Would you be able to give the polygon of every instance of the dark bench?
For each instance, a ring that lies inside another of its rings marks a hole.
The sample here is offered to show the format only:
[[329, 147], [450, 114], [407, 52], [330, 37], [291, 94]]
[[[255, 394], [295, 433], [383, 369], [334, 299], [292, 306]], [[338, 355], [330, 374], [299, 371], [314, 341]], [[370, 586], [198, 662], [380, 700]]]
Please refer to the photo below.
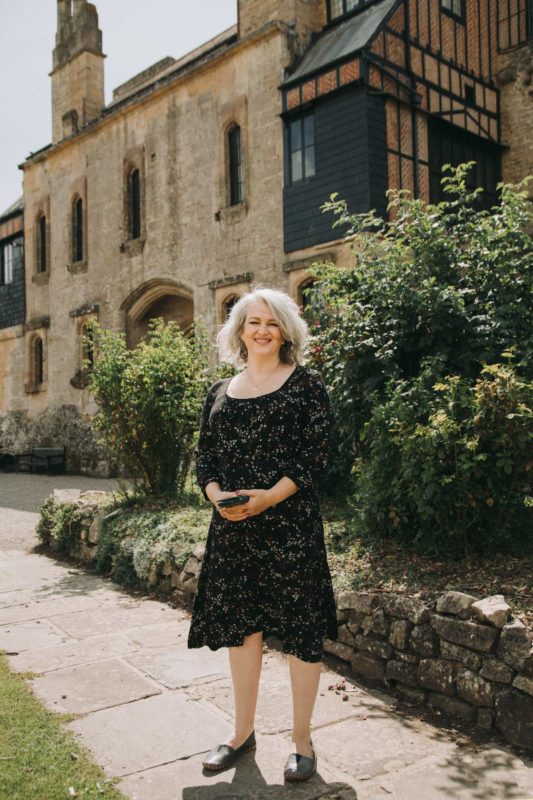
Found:
[[5, 472], [10, 472], [15, 469], [16, 461], [16, 457], [9, 452], [4, 451], [0, 451], [0, 470], [3, 470]]
[[53, 471], [63, 474], [65, 471], [65, 461], [66, 447], [59, 448], [45, 447], [32, 447], [31, 453], [16, 454], [16, 472], [26, 471], [32, 473], [45, 468], [49, 476]]

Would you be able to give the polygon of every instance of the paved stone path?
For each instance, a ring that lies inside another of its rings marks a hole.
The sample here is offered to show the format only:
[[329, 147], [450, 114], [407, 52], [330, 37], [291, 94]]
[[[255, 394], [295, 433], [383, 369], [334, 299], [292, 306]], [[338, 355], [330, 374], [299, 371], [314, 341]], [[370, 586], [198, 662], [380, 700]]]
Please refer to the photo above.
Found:
[[160, 602], [129, 595], [114, 583], [32, 551], [39, 506], [53, 488], [113, 489], [114, 481], [83, 478], [0, 474], [0, 648], [8, 651], [12, 669], [39, 673], [30, 681], [34, 691], [51, 710], [76, 713], [77, 718], [69, 724], [110, 776], [120, 776], [119, 789], [132, 800], [277, 800], [288, 798], [299, 800], [435, 800], [533, 800], [533, 765], [495, 742], [480, 746], [407, 713], [405, 705], [348, 677], [343, 692], [336, 688], [344, 679], [324, 664], [313, 720], [313, 738], [318, 756], [318, 774], [303, 784], [283, 784], [283, 766], [290, 750], [291, 700], [287, 658], [279, 650], [265, 647], [256, 723], [257, 751], [244, 756], [234, 767], [219, 774], [202, 770], [202, 756], [230, 732], [233, 707], [227, 650], [186, 649], [189, 614]]

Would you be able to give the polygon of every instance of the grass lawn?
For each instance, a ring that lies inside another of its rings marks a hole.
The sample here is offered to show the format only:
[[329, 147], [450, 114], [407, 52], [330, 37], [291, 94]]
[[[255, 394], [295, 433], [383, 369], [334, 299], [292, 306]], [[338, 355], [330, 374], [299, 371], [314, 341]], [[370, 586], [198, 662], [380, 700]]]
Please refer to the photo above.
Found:
[[78, 797], [87, 800], [126, 800], [105, 775], [102, 770], [92, 762], [87, 752], [77, 742], [72, 732], [66, 729], [60, 722], [73, 718], [68, 715], [58, 715], [48, 711], [32, 693], [22, 675], [14, 673], [10, 670], [6, 656], [0, 650], [0, 799], [5, 800], [67, 800]]

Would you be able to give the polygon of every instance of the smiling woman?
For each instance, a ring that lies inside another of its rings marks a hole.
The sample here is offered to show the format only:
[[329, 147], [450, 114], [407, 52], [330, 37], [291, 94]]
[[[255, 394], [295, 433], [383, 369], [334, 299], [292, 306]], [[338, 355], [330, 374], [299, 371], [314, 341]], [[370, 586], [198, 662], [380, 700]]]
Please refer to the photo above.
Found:
[[[316, 771], [316, 757], [310, 736], [310, 723], [317, 691], [324, 638], [337, 638], [337, 625], [332, 583], [327, 560], [318, 492], [320, 481], [328, 460], [334, 413], [321, 374], [303, 365], [308, 330], [292, 297], [281, 291], [257, 286], [235, 304], [217, 339], [222, 358], [245, 368], [233, 377], [217, 381], [209, 389], [203, 411], [196, 455], [197, 479], [204, 496], [214, 505], [188, 638], [188, 647], [228, 648], [235, 695], [236, 718], [233, 734], [209, 754], [203, 765], [210, 770], [226, 767], [241, 754], [255, 747], [254, 721], [260, 671], [263, 637], [275, 636], [283, 642], [283, 652], [288, 653], [294, 709], [293, 750], [284, 768], [287, 780], [305, 780]], [[247, 502], [228, 506], [220, 501], [245, 495]]]

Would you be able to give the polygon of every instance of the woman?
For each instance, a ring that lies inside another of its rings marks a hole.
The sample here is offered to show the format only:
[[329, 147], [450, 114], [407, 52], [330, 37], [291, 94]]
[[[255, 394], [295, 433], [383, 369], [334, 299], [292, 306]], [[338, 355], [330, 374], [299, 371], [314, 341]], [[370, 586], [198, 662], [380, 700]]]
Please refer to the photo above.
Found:
[[[221, 769], [233, 763], [241, 754], [255, 748], [254, 721], [262, 659], [262, 638], [275, 634], [283, 643], [283, 652], [288, 654], [293, 702], [292, 750], [283, 771], [287, 780], [306, 780], [316, 771], [316, 756], [310, 736], [311, 718], [319, 683], [323, 638], [336, 639], [338, 631], [332, 582], [326, 554], [318, 491], [327, 461], [334, 414], [321, 374], [303, 365], [308, 330], [295, 302], [284, 291], [257, 287], [239, 299], [217, 337], [221, 359], [246, 367], [234, 377], [216, 381], [207, 392], [195, 455], [198, 485], [214, 508], [193, 608], [187, 647], [228, 647], [235, 701], [235, 723], [232, 735], [210, 752], [203, 765], [209, 769]], [[222, 499], [240, 495], [249, 497], [245, 504], [223, 507], [218, 505]]]

